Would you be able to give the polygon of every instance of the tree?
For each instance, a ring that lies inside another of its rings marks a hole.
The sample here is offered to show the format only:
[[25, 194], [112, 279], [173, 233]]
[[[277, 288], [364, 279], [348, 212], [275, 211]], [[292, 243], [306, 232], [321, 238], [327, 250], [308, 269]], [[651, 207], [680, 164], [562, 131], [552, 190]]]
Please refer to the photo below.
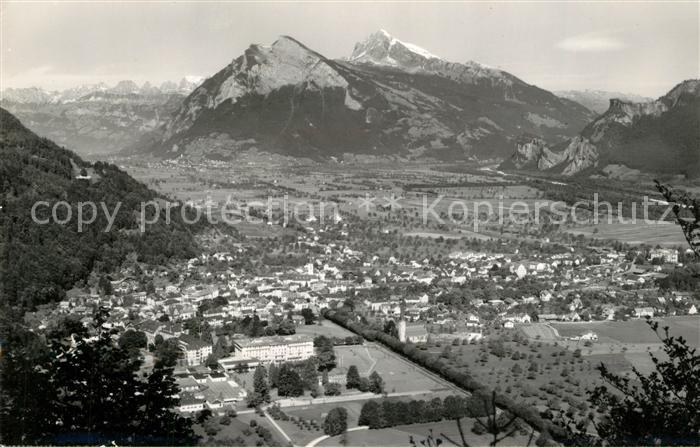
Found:
[[292, 335], [296, 333], [296, 328], [293, 322], [287, 319], [284, 319], [278, 326], [276, 332], [279, 335]]
[[460, 419], [467, 416], [467, 404], [465, 399], [460, 396], [447, 396], [443, 402], [443, 417], [448, 420], [453, 419]]
[[366, 392], [370, 391], [371, 384], [369, 379], [366, 377], [361, 377], [357, 389], [362, 392]]
[[605, 385], [597, 386], [589, 395], [590, 404], [604, 417], [575, 422], [570, 419], [564, 421], [573, 438], [581, 442], [595, 442], [594, 437], [588, 433], [587, 427], [592, 424], [601, 439], [612, 445], [700, 445], [700, 357], [695, 349], [689, 347], [683, 338], [670, 336], [668, 326], [660, 333], [658, 323], [647, 319], [647, 323], [660, 339], [667, 359], [662, 360], [650, 353], [655, 370], [646, 376], [633, 367], [634, 380], [613, 374], [603, 363], [597, 368], [604, 380], [612, 389]]
[[383, 332], [393, 337], [398, 338], [399, 334], [398, 335], [398, 330], [396, 324], [394, 320], [387, 320], [384, 325], [383, 330]]
[[172, 367], [160, 362], [156, 362], [152, 371], [148, 377], [147, 384], [142, 395], [142, 410], [140, 414], [141, 424], [145, 432], [151, 435], [143, 440], [155, 444], [164, 443], [168, 445], [181, 444], [185, 445], [195, 439], [192, 429], [192, 423], [190, 419], [181, 416], [172, 410], [180, 402], [177, 396], [179, 389], [174, 379]]
[[336, 367], [336, 358], [334, 352], [333, 344], [332, 340], [324, 336], [317, 336], [314, 340], [314, 345], [316, 349], [316, 354], [318, 361], [318, 367], [320, 371], [329, 371]]
[[337, 407], [330, 410], [326, 418], [323, 423], [324, 433], [330, 436], [335, 436], [339, 435], [343, 433], [347, 430], [347, 410], [342, 407]]
[[140, 375], [141, 360], [115, 342], [116, 330], [105, 327], [108, 315], [106, 310], [98, 309], [88, 332], [80, 331], [61, 335], [56, 338], [49, 336], [44, 341], [17, 324], [1, 325], [3, 329], [9, 327], [12, 335], [0, 334], [7, 343], [3, 345], [3, 355], [1, 359], [3, 388], [0, 394], [0, 421], [2, 425], [2, 442], [16, 444], [142, 444], [151, 445], [196, 444], [197, 438], [192, 430], [190, 421], [173, 411], [177, 403], [178, 390], [171, 367], [158, 359], [151, 372], [143, 381]]
[[213, 369], [218, 369], [218, 360], [226, 356], [229, 351], [225, 341], [225, 337], [218, 337], [216, 342], [213, 348], [213, 352], [207, 357], [205, 364]]
[[512, 373], [517, 376], [518, 374], [519, 376], [522, 372], [522, 368], [519, 364], [515, 363], [511, 369]]
[[492, 435], [490, 446], [494, 447], [503, 440], [514, 435], [520, 428], [518, 417], [507, 412], [504, 412], [499, 415], [496, 404], [496, 393], [494, 390], [490, 398], [482, 395], [480, 399], [486, 414], [486, 419], [479, 418], [475, 418], [474, 428], [479, 427], [486, 433]]
[[304, 319], [305, 323], [305, 325], [313, 325], [316, 318], [313, 312], [310, 308], [305, 308], [301, 310], [301, 315]]
[[145, 333], [141, 331], [136, 331], [130, 329], [126, 331], [119, 337], [118, 342], [119, 346], [130, 351], [137, 351], [141, 348], [147, 348], [147, 338]]
[[676, 221], [681, 228], [686, 239], [690, 247], [694, 252], [696, 257], [700, 257], [700, 200], [696, 198], [691, 197], [688, 193], [675, 190], [669, 186], [655, 181], [656, 187], [663, 196], [667, 202], [673, 206], [673, 211], [676, 217]]
[[348, 369], [346, 376], [346, 389], [356, 389], [360, 387], [361, 380], [358, 369], [356, 365], [351, 365]]
[[365, 402], [362, 406], [358, 422], [359, 426], [368, 426], [372, 429], [381, 427], [381, 407], [376, 401], [372, 399]]
[[312, 357], [303, 362], [300, 372], [301, 379], [303, 383], [304, 388], [309, 390], [313, 390], [317, 388], [319, 380], [318, 377], [318, 373], [317, 360], [313, 357]]
[[280, 367], [278, 383], [278, 393], [280, 396], [293, 397], [297, 397], [302, 395], [304, 390], [302, 381], [298, 373], [291, 367], [285, 363]]
[[336, 396], [341, 394], [341, 385], [337, 383], [327, 383], [324, 387], [325, 389], [324, 394], [327, 396]]
[[258, 365], [255, 370], [253, 381], [253, 391], [251, 395], [248, 399], [248, 407], [255, 407], [270, 402], [269, 386], [267, 380], [267, 372], [264, 366]]
[[370, 375], [369, 378], [370, 383], [369, 390], [370, 391], [375, 394], [380, 394], [384, 392], [384, 382], [382, 378], [377, 371], [373, 371]]
[[182, 357], [183, 354], [176, 338], [170, 338], [159, 343], [157, 343], [157, 336], [156, 341], [154, 356], [156, 360], [161, 362], [165, 365], [171, 367], [176, 365], [178, 360]]
[[277, 364], [273, 363], [272, 362], [269, 366], [268, 371], [268, 377], [270, 388], [277, 388], [278, 384], [279, 372], [279, 368]]
[[111, 295], [113, 294], [113, 290], [111, 282], [106, 276], [102, 275], [99, 279], [98, 284], [98, 288], [100, 292], [104, 295]]

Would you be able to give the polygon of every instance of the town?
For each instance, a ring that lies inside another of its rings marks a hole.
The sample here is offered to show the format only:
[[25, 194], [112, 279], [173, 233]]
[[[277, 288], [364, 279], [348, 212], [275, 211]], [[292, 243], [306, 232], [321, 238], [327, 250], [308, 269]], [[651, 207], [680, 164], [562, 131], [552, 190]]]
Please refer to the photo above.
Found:
[[[639, 356], [660, 345], [611, 335], [611, 327], [636, 332], [646, 317], [679, 319], [695, 325], [699, 296], [682, 288], [673, 271], [693, 254], [681, 248], [633, 246], [616, 242], [553, 234], [543, 240], [456, 239], [448, 237], [424, 237], [376, 229], [371, 216], [344, 212], [334, 223], [306, 217], [302, 225], [270, 238], [251, 238], [238, 234], [209, 234], [202, 241], [209, 250], [185, 262], [154, 266], [131, 259], [116, 273], [97, 276], [69, 291], [65, 300], [26, 314], [25, 319], [39, 331], [66, 317], [88, 324], [96, 306], [109, 310], [109, 324], [121, 333], [119, 340], [134, 346], [144, 361], [142, 369], [152, 367], [155, 358], [170, 355], [176, 360], [175, 376], [180, 390], [178, 411], [201, 422], [199, 429], [213, 440], [257, 435], [263, 442], [302, 445], [322, 436], [322, 421], [334, 405], [358, 405], [351, 423], [358, 427], [362, 403], [378, 399], [402, 399], [446, 393], [454, 387], [416, 364], [411, 367], [425, 387], [414, 388], [401, 379], [401, 357], [341, 326], [331, 316], [335, 310], [349, 311], [368, 326], [466, 369], [483, 383], [549, 412], [553, 407], [588, 409], [579, 391], [571, 388], [560, 398], [538, 397], [530, 384], [504, 386], [510, 379], [489, 372], [505, 355], [519, 361], [508, 364], [508, 374], [516, 377], [527, 369], [538, 373], [534, 383], [554, 383], [569, 370], [563, 366], [538, 363], [529, 349], [518, 355], [520, 346], [571, 356], [571, 375], [581, 387], [595, 361], [615, 358], [621, 371], [644, 367]], [[255, 377], [263, 367], [271, 396], [260, 398]], [[232, 430], [231, 419], [257, 425]], [[280, 368], [293, 383], [281, 387]], [[359, 376], [357, 384], [347, 383], [353, 373]], [[310, 416], [294, 419], [296, 412]]]

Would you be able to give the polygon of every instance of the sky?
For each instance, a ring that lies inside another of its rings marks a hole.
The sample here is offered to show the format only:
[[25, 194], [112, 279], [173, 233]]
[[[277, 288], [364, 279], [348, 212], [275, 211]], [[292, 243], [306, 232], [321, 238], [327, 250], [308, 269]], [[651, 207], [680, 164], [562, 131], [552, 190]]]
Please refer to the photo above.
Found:
[[177, 81], [187, 75], [211, 76], [241, 54], [251, 43], [270, 44], [280, 35], [289, 35], [329, 58], [349, 57], [355, 43], [382, 28], [404, 42], [414, 43], [445, 59], [456, 62], [472, 60], [510, 72], [529, 83], [549, 90], [596, 89], [658, 97], [684, 79], [700, 78], [700, 2], [505, 2], [434, 3], [382, 2], [345, 3], [341, 2], [267, 3], [130, 1], [114, 2], [4, 2], [0, 3], [0, 88], [37, 86], [49, 89], [61, 89], [100, 81], [112, 84], [123, 79], [160, 84], [167, 79]]

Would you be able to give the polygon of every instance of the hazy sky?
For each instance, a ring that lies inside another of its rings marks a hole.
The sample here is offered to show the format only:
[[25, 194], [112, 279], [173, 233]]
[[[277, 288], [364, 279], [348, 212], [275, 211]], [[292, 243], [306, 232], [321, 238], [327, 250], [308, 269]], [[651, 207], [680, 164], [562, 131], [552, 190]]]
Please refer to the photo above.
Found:
[[446, 3], [231, 3], [159, 2], [69, 3], [65, 2], [11, 3], [1, 2], [1, 88], [38, 85], [47, 88], [63, 88], [90, 82], [115, 82], [122, 79], [160, 83], [165, 80], [178, 80], [186, 75], [212, 75], [242, 53], [250, 43], [270, 44], [281, 34], [290, 35], [330, 58], [349, 56], [355, 43], [382, 27], [401, 40], [414, 43], [446, 59], [459, 62], [473, 60], [508, 71], [528, 82], [550, 90], [577, 89], [603, 89], [658, 97], [683, 79], [700, 77], [699, 2], [677, 3], [608, 2]]

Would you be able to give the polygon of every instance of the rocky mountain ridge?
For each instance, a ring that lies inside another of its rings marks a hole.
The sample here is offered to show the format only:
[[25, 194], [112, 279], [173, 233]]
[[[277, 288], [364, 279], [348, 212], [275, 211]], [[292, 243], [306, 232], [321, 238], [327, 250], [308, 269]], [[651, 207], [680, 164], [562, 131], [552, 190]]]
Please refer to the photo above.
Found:
[[589, 109], [598, 114], [602, 114], [607, 111], [611, 99], [619, 99], [626, 102], [641, 103], [652, 102], [653, 98], [646, 97], [634, 94], [597, 90], [588, 90], [579, 90], [553, 91], [556, 95], [579, 103]]
[[665, 95], [652, 102], [634, 103], [611, 98], [608, 110], [591, 123], [577, 136], [562, 144], [551, 146], [535, 136], [526, 136], [521, 139], [512, 157], [503, 164], [504, 168], [548, 170], [566, 175], [585, 173], [610, 164], [618, 164], [648, 172], [673, 173], [684, 173], [690, 176], [700, 175], [700, 79], [683, 81]]
[[[381, 30], [358, 44], [350, 57], [343, 60], [328, 59], [289, 36], [282, 36], [270, 46], [253, 44], [238, 58], [208, 79], [188, 96], [170, 121], [133, 147], [134, 153], [145, 147], [148, 153], [168, 157], [184, 155], [197, 157], [230, 158], [242, 150], [255, 149], [279, 154], [322, 159], [362, 154], [374, 156], [427, 157], [441, 159], [490, 158], [504, 156], [510, 152], [517, 137], [522, 131], [537, 133], [551, 143], [563, 141], [579, 132], [592, 118], [592, 113], [580, 105], [528, 84], [505, 72], [473, 63], [461, 64], [445, 61], [414, 45], [402, 42]], [[207, 141], [217, 141], [216, 150], [207, 151]]]

